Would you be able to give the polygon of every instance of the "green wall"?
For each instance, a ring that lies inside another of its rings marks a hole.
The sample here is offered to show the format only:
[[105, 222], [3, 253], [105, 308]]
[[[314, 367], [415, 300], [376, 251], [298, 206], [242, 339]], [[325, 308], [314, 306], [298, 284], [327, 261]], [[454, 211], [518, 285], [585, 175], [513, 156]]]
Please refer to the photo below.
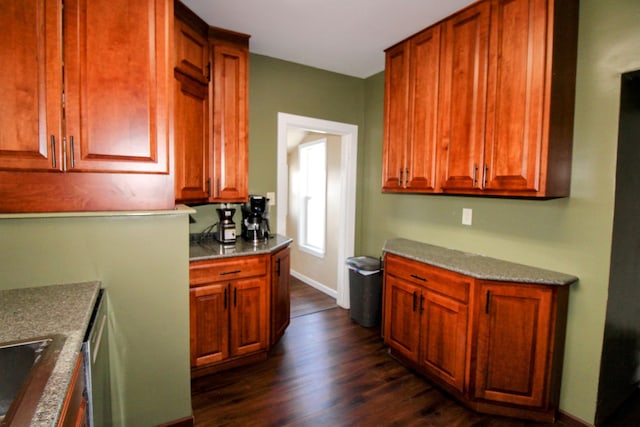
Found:
[[189, 356], [188, 277], [188, 218], [186, 214], [98, 217], [0, 219], [0, 289], [100, 280], [106, 289], [109, 303], [109, 346], [114, 426], [152, 426], [191, 415]]
[[[250, 190], [256, 192], [276, 191], [276, 115], [277, 111], [351, 123], [359, 126], [356, 253], [378, 255], [385, 240], [392, 237], [403, 237], [559, 271], [580, 276], [580, 281], [571, 290], [560, 409], [587, 422], [594, 422], [608, 287], [614, 197], [620, 73], [640, 68], [640, 25], [640, 3], [635, 0], [581, 0], [573, 163], [571, 198], [540, 201], [438, 196], [382, 194], [380, 190], [382, 155], [384, 76], [380, 73], [362, 81], [257, 55], [251, 56], [250, 97]], [[473, 226], [461, 226], [461, 208], [473, 208]]]

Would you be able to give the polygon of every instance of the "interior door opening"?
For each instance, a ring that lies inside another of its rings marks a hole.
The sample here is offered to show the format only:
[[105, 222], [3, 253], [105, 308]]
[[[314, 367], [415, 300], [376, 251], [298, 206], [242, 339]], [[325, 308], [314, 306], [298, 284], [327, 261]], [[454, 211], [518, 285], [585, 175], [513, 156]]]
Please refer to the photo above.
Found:
[[[346, 258], [353, 256], [355, 243], [355, 197], [357, 154], [357, 137], [358, 127], [354, 125], [283, 113], [278, 113], [278, 165], [276, 206], [277, 214], [277, 234], [289, 235], [291, 231], [287, 227], [290, 204], [290, 188], [298, 183], [297, 179], [290, 179], [288, 147], [288, 141], [297, 139], [299, 143], [307, 135], [319, 135], [336, 136], [334, 146], [337, 150], [336, 156], [338, 160], [335, 180], [338, 184], [335, 190], [338, 194], [336, 204], [340, 209], [327, 207], [327, 224], [331, 218], [336, 219], [336, 229], [332, 232], [327, 231], [327, 241], [333, 240], [337, 243], [332, 259], [334, 266], [336, 288], [326, 286], [320, 281], [309, 280], [305, 277], [298, 277], [314, 287], [336, 298], [336, 303], [343, 308], [350, 308], [349, 295], [348, 272], [345, 263]], [[292, 264], [292, 275], [298, 275]], [[334, 191], [327, 189], [327, 196]], [[327, 156], [331, 156], [329, 147]], [[328, 147], [333, 143], [329, 142]]]

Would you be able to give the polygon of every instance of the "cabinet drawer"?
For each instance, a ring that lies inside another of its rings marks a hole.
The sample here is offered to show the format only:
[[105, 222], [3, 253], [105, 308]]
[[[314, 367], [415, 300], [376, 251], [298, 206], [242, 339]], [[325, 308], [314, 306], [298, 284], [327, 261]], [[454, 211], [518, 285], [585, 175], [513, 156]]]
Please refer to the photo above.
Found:
[[268, 256], [256, 256], [238, 257], [191, 262], [190, 265], [189, 281], [191, 286], [197, 286], [206, 283], [233, 280], [243, 278], [266, 275], [267, 274]]
[[453, 272], [402, 257], [391, 254], [387, 254], [385, 260], [385, 269], [386, 273], [406, 281], [417, 284], [431, 291], [439, 293], [465, 303], [468, 303], [469, 297], [470, 278]]

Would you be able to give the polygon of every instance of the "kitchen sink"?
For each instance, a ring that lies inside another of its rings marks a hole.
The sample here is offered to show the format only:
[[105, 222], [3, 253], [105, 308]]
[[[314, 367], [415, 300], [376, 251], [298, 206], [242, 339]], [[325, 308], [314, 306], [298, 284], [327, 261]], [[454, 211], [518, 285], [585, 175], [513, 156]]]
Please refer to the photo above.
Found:
[[53, 335], [14, 342], [0, 343], [0, 405], [0, 426], [12, 426], [29, 425], [48, 379], [54, 367], [61, 348], [64, 342], [64, 337], [57, 335]]

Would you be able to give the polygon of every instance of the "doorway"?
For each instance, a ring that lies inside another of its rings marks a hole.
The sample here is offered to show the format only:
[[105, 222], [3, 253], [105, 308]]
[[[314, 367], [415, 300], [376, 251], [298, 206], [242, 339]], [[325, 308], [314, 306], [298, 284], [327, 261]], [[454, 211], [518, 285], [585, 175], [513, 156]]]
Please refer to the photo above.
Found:
[[[358, 126], [285, 113], [278, 113], [277, 174], [277, 194], [276, 198], [277, 210], [277, 233], [287, 235], [287, 213], [289, 209], [289, 172], [287, 147], [288, 143], [288, 135], [292, 132], [330, 134], [338, 136], [340, 155], [339, 178], [339, 210], [328, 212], [331, 216], [338, 216], [336, 235], [326, 237], [337, 241], [336, 272], [336, 289], [335, 293], [336, 303], [343, 308], [350, 308], [349, 297], [348, 270], [345, 264], [346, 258], [354, 255], [355, 239], [355, 210]], [[316, 284], [324, 293], [327, 289]]]
[[[640, 299], [640, 265], [638, 261], [640, 254], [640, 199], [637, 194], [640, 187], [640, 174], [638, 167], [640, 160], [640, 71], [623, 74], [621, 80], [621, 94], [614, 212], [608, 296], [595, 423], [598, 427], [604, 424], [621, 406], [629, 396], [635, 395], [638, 402], [640, 378], [640, 311], [637, 306]], [[640, 420], [635, 419], [633, 425], [639, 425]]]

